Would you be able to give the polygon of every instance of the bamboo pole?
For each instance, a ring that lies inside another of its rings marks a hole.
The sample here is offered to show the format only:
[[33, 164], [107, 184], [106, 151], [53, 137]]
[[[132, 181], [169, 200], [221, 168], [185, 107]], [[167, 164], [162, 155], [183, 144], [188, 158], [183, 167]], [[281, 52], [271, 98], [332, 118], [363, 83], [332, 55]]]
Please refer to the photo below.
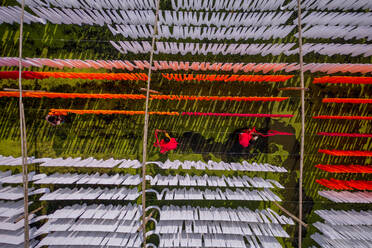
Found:
[[[302, 193], [303, 189], [303, 177], [304, 155], [305, 132], [305, 93], [304, 78], [303, 61], [302, 38], [302, 29], [301, 24], [302, 26], [301, 17], [301, 0], [298, 0], [298, 32], [299, 52], [300, 70], [301, 92], [301, 130], [300, 153], [300, 164], [299, 187], [299, 220], [302, 221], [303, 209], [302, 203], [303, 201], [303, 197]], [[302, 227], [303, 226], [299, 225], [298, 240], [298, 247], [301, 248], [302, 246]]]
[[149, 67], [147, 85], [146, 93], [145, 114], [144, 128], [143, 147], [142, 170], [142, 227], [143, 243], [143, 247], [146, 248], [146, 228], [145, 230], [146, 224], [146, 210], [145, 212], [146, 206], [146, 173], [147, 151], [148, 129], [148, 125], [149, 119], [148, 110], [150, 90], [151, 76], [153, 60], [153, 56], [155, 47], [155, 41], [157, 32], [158, 24], [158, 18], [160, 6], [160, 0], [157, 0], [156, 12], [155, 16], [154, 31], [152, 39], [152, 46], [150, 54]]
[[[30, 211], [30, 215], [34, 214], [44, 208], [42, 205], [41, 207], [40, 207], [36, 209], [31, 212]], [[19, 217], [14, 221], [16, 223], [22, 220], [23, 218], [24, 220], [24, 215], [23, 215]]]
[[23, 32], [24, 12], [25, 0], [22, 0], [21, 7], [20, 27], [19, 44], [19, 90], [20, 94], [19, 99], [20, 126], [21, 141], [22, 163], [22, 176], [23, 180], [24, 200], [24, 247], [27, 248], [29, 247], [29, 225], [28, 202], [28, 179], [27, 156], [27, 144], [26, 129], [24, 111], [22, 95], [22, 59], [23, 53], [22, 55], [23, 49]]
[[287, 210], [279, 204], [278, 203], [274, 201], [273, 203], [280, 209], [289, 216], [291, 217], [300, 224], [306, 228], [308, 228], [308, 224], [305, 223], [294, 215], [292, 214]]

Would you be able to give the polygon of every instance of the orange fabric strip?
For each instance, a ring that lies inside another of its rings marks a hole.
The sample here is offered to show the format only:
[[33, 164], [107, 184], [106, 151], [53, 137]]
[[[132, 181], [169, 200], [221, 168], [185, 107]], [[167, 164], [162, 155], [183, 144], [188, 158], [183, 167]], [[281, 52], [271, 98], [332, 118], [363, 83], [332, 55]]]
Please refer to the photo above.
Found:
[[[50, 109], [49, 115], [66, 115], [69, 113], [78, 114], [82, 115], [83, 114], [93, 114], [97, 115], [100, 114], [109, 115], [113, 114], [130, 115], [144, 115], [146, 111], [136, 111], [116, 110], [85, 110], [65, 109]], [[148, 112], [150, 116], [151, 115], [163, 115], [176, 116], [180, 114], [177, 112], [160, 112], [154, 111], [156, 112]]]
[[[206, 96], [168, 95], [151, 95], [149, 100], [174, 100], [178, 101], [185, 100], [213, 101], [273, 101], [280, 102], [288, 99], [290, 97], [244, 97], [222, 96]], [[145, 95], [137, 94], [98, 94], [76, 93], [64, 93], [42, 92], [24, 92], [22, 97], [39, 98], [45, 97], [50, 98], [74, 98], [107, 99], [131, 99], [135, 100], [144, 99], [147, 97]], [[19, 97], [19, 92], [0, 91], [0, 97]]]

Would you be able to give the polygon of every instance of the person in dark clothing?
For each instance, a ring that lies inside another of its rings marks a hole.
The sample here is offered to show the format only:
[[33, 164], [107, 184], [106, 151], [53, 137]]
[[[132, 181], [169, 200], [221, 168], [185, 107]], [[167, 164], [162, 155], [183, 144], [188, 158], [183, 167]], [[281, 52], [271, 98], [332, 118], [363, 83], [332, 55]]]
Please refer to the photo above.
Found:
[[51, 115], [47, 115], [46, 118], [47, 122], [53, 126], [56, 126], [62, 124], [64, 122], [64, 118], [63, 116]]

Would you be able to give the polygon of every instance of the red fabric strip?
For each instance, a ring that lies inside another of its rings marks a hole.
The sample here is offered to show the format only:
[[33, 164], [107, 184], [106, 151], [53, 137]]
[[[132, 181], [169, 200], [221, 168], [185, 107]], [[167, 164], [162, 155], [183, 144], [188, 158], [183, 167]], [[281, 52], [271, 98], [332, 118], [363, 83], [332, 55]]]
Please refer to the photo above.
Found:
[[362, 166], [364, 165], [325, 165], [319, 164], [314, 167], [316, 167], [320, 169], [328, 172], [337, 173], [372, 173], [372, 166], [370, 165]]
[[323, 115], [319, 116], [315, 116], [311, 118], [316, 119], [337, 119], [354, 120], [372, 120], [372, 117], [364, 116], [334, 116]]
[[368, 156], [366, 157], [372, 156], [372, 152], [368, 151], [354, 151], [336, 150], [331, 150], [321, 149], [317, 151], [320, 153], [324, 153], [329, 155], [338, 156]]
[[196, 116], [217, 116], [236, 117], [273, 117], [289, 118], [293, 117], [293, 115], [275, 114], [249, 114], [231, 113], [209, 113], [191, 112], [182, 112], [181, 115]]
[[326, 77], [314, 78], [313, 82], [314, 84], [319, 83], [335, 83], [354, 84], [372, 84], [372, 77], [358, 77], [340, 76], [324, 76]]
[[317, 183], [322, 185], [333, 190], [372, 190], [372, 181], [358, 180], [349, 180], [351, 181], [341, 180], [340, 180], [332, 178], [330, 179], [317, 179], [316, 181]]
[[345, 103], [362, 104], [368, 104], [372, 103], [372, 99], [368, 99], [352, 98], [323, 98], [322, 101], [324, 103]]
[[352, 133], [340, 133], [324, 132], [318, 132], [317, 135], [328, 136], [333, 136], [350, 137], [372, 137], [372, 134], [368, 134]]

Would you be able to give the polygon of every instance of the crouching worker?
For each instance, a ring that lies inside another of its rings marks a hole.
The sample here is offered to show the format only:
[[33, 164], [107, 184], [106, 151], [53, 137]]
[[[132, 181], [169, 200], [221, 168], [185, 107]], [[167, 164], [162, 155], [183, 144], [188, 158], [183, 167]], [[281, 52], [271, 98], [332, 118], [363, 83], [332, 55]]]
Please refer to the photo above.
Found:
[[56, 115], [47, 115], [46, 117], [46, 121], [53, 126], [56, 126], [62, 124], [64, 121], [64, 116]]
[[[155, 147], [159, 147], [160, 149], [160, 153], [164, 154], [165, 153], [169, 151], [174, 150], [177, 148], [178, 143], [175, 138], [170, 137], [168, 133], [164, 130], [162, 130], [156, 129], [155, 132], [156, 141], [154, 144]], [[160, 133], [164, 133], [165, 137], [165, 138], [160, 140], [160, 143], [158, 135]]]

